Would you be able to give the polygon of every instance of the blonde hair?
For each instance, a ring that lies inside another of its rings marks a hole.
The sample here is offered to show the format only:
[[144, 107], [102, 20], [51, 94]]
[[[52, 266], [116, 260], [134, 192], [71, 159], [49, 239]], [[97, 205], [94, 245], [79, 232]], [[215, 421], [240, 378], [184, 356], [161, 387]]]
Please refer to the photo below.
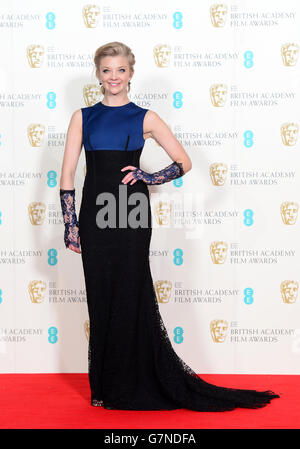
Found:
[[[135, 63], [135, 57], [130, 48], [126, 45], [120, 42], [115, 41], [106, 44], [98, 48], [95, 53], [94, 58], [95, 71], [99, 70], [100, 61], [103, 57], [108, 56], [123, 56], [127, 57], [129, 65], [130, 71], [132, 71]], [[104, 96], [105, 89], [101, 84], [101, 92]], [[128, 93], [130, 90], [130, 81], [128, 84]]]

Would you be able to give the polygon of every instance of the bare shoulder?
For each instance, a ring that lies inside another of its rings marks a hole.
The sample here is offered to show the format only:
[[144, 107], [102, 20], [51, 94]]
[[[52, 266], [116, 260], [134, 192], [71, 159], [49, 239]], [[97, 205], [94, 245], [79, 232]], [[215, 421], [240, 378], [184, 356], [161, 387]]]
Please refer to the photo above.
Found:
[[81, 129], [82, 125], [82, 113], [81, 109], [78, 109], [74, 111], [71, 117], [70, 123], [72, 123], [72, 125], [79, 126]]
[[74, 118], [74, 120], [78, 121], [82, 121], [82, 113], [81, 109], [78, 109], [74, 111], [72, 115], [72, 118]]
[[145, 115], [144, 120], [144, 137], [145, 139], [150, 138], [152, 138], [152, 132], [155, 128], [161, 124], [164, 124], [164, 122], [161, 118], [155, 111], [148, 109]]

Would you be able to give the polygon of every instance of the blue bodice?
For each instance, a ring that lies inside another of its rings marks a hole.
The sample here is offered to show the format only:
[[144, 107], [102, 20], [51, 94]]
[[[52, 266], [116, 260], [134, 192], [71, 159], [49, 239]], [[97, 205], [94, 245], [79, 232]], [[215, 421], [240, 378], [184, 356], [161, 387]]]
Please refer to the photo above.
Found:
[[83, 144], [86, 151], [99, 150], [109, 150], [132, 151], [144, 148], [145, 140], [143, 137], [143, 123], [144, 117], [148, 109], [143, 108], [131, 102], [121, 106], [110, 106], [104, 105], [101, 101], [90, 107], [81, 108], [82, 112], [82, 116]]

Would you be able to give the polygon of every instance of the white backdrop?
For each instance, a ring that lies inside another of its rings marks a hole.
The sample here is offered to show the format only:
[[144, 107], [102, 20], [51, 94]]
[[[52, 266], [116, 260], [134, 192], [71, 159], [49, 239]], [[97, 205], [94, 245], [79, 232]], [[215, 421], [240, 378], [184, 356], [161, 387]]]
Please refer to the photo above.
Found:
[[[93, 54], [99, 46], [112, 41], [121, 41], [128, 45], [136, 56], [135, 72], [131, 84], [130, 99], [138, 105], [155, 111], [165, 120], [190, 156], [194, 168], [182, 178], [166, 185], [150, 187], [154, 229], [151, 243], [150, 262], [161, 313], [175, 351], [198, 373], [245, 373], [296, 374], [300, 373], [299, 224], [300, 178], [299, 174], [300, 6], [299, 1], [241, 1], [222, 3], [203, 1], [110, 1], [92, 4], [80, 1], [2, 1], [0, 15], [1, 68], [0, 131], [0, 372], [87, 372], [88, 316], [81, 256], [65, 249], [59, 197], [59, 183], [67, 128], [72, 114], [77, 109], [94, 104], [102, 99], [93, 69]], [[171, 162], [169, 156], [155, 141], [147, 139], [141, 158], [141, 168], [147, 171], [159, 170]], [[85, 157], [83, 148], [75, 177], [77, 214], [79, 210], [85, 171]]]

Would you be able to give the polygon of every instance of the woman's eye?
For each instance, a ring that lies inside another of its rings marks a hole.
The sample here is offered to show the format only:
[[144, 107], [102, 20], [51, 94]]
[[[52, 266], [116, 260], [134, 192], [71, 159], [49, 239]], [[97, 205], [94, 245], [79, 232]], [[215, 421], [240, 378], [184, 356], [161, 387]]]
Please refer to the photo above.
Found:
[[[108, 69], [104, 69], [103, 72], [107, 72]], [[124, 71], [126, 70], [124, 69], [119, 69]]]

